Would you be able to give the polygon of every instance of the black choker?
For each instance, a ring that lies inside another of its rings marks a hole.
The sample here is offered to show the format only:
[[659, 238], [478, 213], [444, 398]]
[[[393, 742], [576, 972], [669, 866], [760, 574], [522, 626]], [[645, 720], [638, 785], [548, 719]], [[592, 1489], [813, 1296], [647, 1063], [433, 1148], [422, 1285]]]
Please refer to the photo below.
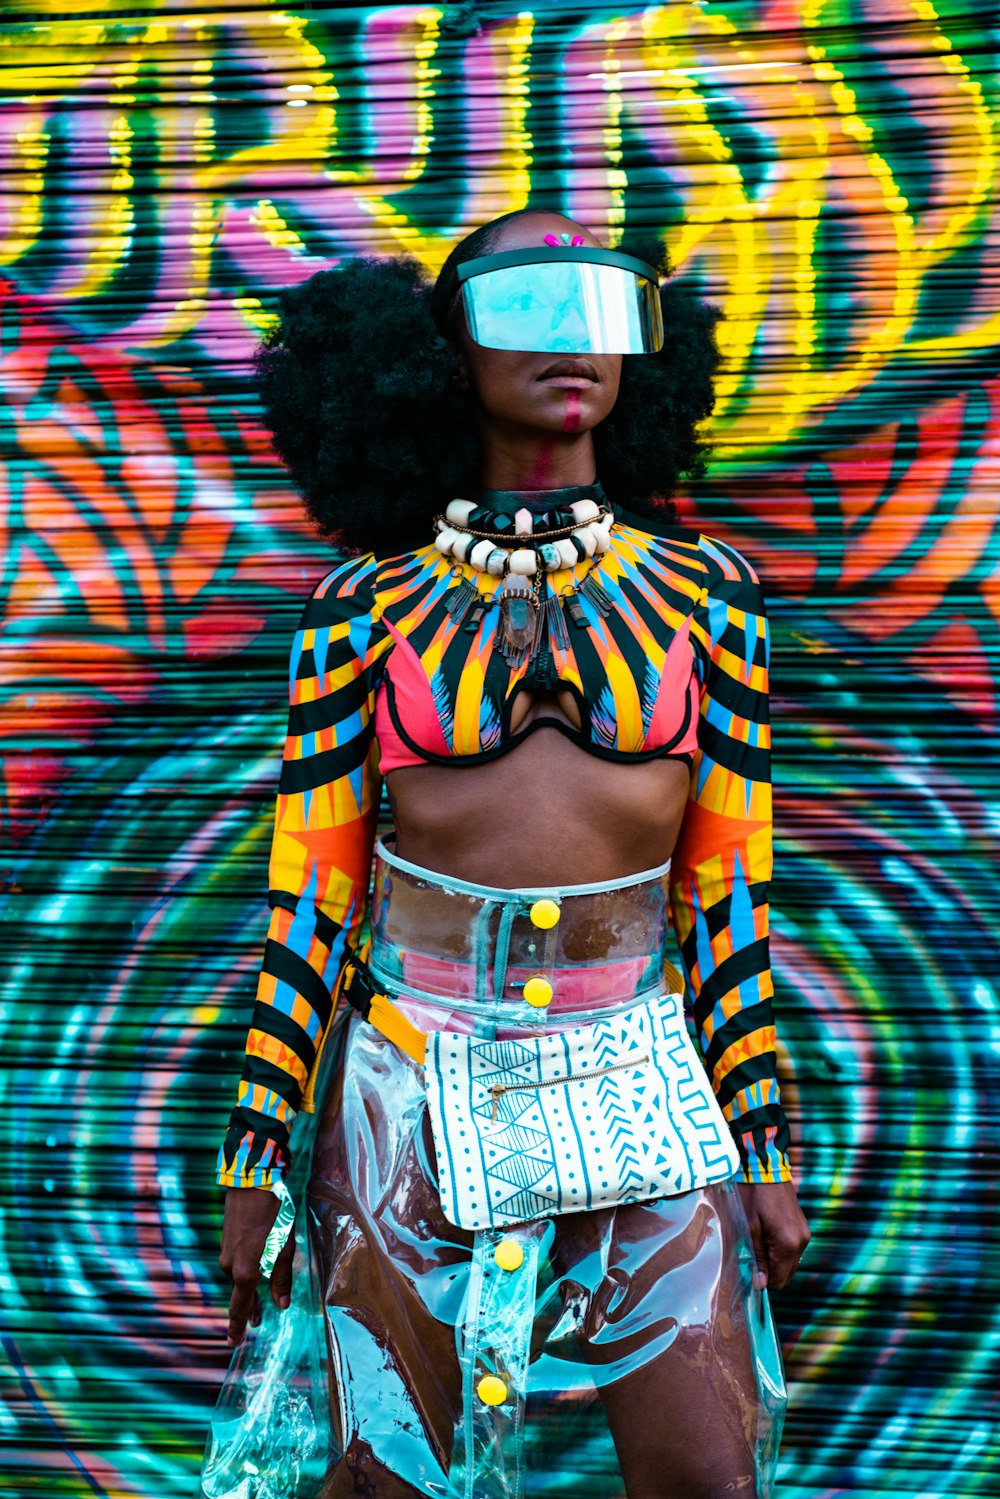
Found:
[[[535, 529], [554, 529], [558, 523], [553, 518], [560, 512], [568, 511], [572, 504], [591, 499], [600, 508], [607, 508], [606, 496], [599, 481], [589, 485], [581, 485], [545, 490], [501, 490], [478, 488], [470, 491], [468, 497], [476, 508], [476, 512], [484, 512], [487, 523], [491, 517], [498, 523], [505, 517], [512, 519], [517, 510], [527, 510], [537, 519], [546, 518], [554, 522], [548, 527], [537, 525]], [[498, 524], [497, 529], [507, 529]]]

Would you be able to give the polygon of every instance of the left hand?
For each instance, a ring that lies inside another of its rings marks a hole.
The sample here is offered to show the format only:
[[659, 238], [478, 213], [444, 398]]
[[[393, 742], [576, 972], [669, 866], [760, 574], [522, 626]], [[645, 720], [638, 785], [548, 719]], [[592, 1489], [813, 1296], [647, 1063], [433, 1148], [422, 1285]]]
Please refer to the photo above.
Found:
[[758, 1184], [739, 1183], [739, 1188], [747, 1215], [758, 1269], [758, 1286], [779, 1290], [789, 1283], [810, 1240], [810, 1230], [799, 1205], [795, 1186], [790, 1181]]

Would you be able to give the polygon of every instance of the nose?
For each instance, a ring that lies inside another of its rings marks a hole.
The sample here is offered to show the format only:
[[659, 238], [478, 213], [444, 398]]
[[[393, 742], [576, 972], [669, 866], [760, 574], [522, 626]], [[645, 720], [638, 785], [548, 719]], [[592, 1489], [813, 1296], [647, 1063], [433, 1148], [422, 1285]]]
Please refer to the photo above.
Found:
[[574, 299], [554, 305], [550, 326], [553, 351], [569, 355], [590, 353], [590, 343], [586, 321]]

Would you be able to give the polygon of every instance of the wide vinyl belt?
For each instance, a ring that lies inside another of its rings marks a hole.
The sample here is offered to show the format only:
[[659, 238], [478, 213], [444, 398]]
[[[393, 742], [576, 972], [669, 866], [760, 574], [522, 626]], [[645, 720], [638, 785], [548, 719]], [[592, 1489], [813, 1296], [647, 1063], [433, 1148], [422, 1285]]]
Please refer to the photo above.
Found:
[[[356, 1011], [385, 1037], [419, 1064], [424, 1065], [428, 1036], [413, 1024], [376, 984], [367, 965], [361, 957], [355, 954], [348, 958], [341, 973], [338, 992]], [[677, 986], [670, 992], [680, 993], [683, 989], [683, 981], [679, 972], [669, 964], [665, 964], [665, 977]]]

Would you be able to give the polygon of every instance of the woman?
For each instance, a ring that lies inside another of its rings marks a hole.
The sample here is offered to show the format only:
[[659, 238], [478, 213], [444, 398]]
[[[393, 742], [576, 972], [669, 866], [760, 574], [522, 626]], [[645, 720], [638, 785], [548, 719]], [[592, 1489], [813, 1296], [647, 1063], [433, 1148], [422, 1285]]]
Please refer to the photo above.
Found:
[[[778, 1410], [760, 1390], [762, 1287], [786, 1285], [809, 1238], [791, 1180], [775, 1071], [767, 946], [770, 810], [764, 612], [754, 571], [732, 548], [672, 525], [662, 497], [702, 460], [695, 425], [711, 411], [713, 315], [563, 216], [530, 210], [500, 218], [458, 245], [429, 293], [412, 264], [364, 262], [323, 274], [284, 298], [281, 328], [258, 364], [274, 440], [321, 526], [363, 553], [333, 570], [309, 599], [292, 654], [290, 721], [271, 862], [271, 924], [240, 1094], [219, 1163], [227, 1195], [221, 1263], [233, 1280], [230, 1341], [243, 1337], [278, 1201], [269, 1189], [288, 1169], [287, 1135], [329, 1030], [338, 973], [355, 1008], [320, 1121], [309, 1187], [310, 1232], [326, 1305], [333, 1415], [340, 1452], [324, 1495], [627, 1494], [629, 1499], [768, 1493]], [[365, 915], [381, 776], [391, 801], [394, 841], [379, 849], [368, 968], [349, 961]], [[665, 945], [668, 904], [705, 1069], [693, 1064]], [[289, 1304], [291, 1242], [269, 1276], [275, 1306]]]

